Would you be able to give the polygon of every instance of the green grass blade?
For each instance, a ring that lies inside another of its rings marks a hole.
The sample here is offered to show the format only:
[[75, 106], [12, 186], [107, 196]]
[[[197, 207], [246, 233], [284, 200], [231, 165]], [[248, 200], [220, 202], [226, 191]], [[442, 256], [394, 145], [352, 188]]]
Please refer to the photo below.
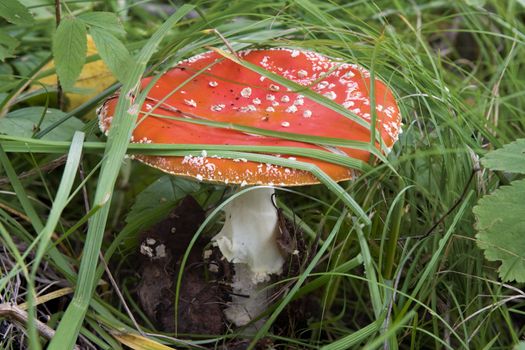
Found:
[[362, 228], [358, 225], [356, 225], [357, 236], [359, 244], [363, 258], [365, 273], [367, 279], [369, 291], [375, 317], [379, 319], [381, 315], [384, 311], [383, 302], [379, 289], [377, 276], [372, 259], [369, 248], [368, 243], [364, 235]]
[[363, 341], [371, 336], [378, 331], [381, 325], [380, 321], [375, 321], [359, 330], [333, 342], [330, 344], [322, 347], [321, 350], [343, 350], [348, 349], [359, 344]]
[[29, 306], [28, 312], [29, 318], [28, 327], [30, 349], [41, 349], [38, 339], [36, 325], [32, 320], [36, 319], [36, 311], [34, 303], [36, 299], [34, 284], [40, 263], [50, 244], [52, 235], [64, 209], [66, 206], [80, 162], [82, 151], [82, 146], [84, 139], [84, 134], [80, 132], [76, 132], [73, 138], [60, 185], [45, 226], [35, 239], [39, 244], [36, 251], [29, 282], [28, 295], [27, 302]]

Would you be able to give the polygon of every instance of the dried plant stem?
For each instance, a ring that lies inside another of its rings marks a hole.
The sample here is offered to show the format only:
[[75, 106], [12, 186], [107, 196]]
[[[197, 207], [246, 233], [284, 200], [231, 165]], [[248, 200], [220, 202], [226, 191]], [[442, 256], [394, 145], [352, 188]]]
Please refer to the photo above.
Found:
[[[64, 98], [63, 94], [63, 90], [58, 75], [57, 76], [57, 104], [59, 109], [63, 111]], [[61, 4], [60, 0], [55, 0], [55, 15], [56, 27], [58, 28], [59, 25], [61, 21]]]
[[[22, 173], [17, 177], [20, 179], [25, 179], [36, 175], [40, 172], [50, 172], [59, 167], [63, 165], [67, 161], [67, 156], [63, 155], [53, 160], [48, 163], [43, 165], [39, 169], [35, 168], [31, 170]], [[10, 183], [9, 177], [0, 177], [0, 186], [2, 186]]]
[[[5, 303], [0, 305], [0, 318], [4, 318], [22, 325], [26, 324], [28, 320], [28, 316], [27, 312], [23, 310], [16, 305]], [[40, 335], [48, 339], [50, 339], [55, 335], [55, 331], [44, 323], [36, 319], [34, 320], [36, 328]], [[73, 349], [80, 350], [79, 346], [75, 345]]]

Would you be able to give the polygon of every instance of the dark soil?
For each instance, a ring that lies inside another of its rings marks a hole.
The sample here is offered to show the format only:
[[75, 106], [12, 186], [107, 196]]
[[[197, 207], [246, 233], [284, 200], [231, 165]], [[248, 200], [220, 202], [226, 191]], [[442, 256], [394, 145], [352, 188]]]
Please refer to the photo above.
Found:
[[206, 217], [204, 211], [192, 197], [186, 197], [174, 211], [164, 220], [142, 234], [140, 250], [141, 259], [140, 272], [141, 279], [137, 293], [145, 313], [159, 330], [170, 333], [197, 334], [223, 334], [225, 327], [222, 310], [224, 292], [218, 283], [214, 283], [207, 266], [203, 262], [203, 252], [206, 242], [197, 241], [190, 253], [183, 275], [178, 306], [177, 325], [175, 325], [175, 291], [181, 261], [188, 246], [195, 233]]

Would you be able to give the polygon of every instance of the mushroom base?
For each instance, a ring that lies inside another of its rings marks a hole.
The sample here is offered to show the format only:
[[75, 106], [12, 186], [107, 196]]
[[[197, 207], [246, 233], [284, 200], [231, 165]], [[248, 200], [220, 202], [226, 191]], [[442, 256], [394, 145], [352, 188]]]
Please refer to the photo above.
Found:
[[[268, 300], [272, 289], [268, 288], [268, 282], [254, 283], [251, 279], [252, 272], [246, 264], [235, 264], [235, 274], [232, 286], [233, 291], [232, 300], [224, 311], [226, 318], [238, 327], [245, 326], [260, 315], [266, 309]], [[250, 325], [248, 332], [252, 330], [256, 331], [261, 327], [265, 320], [261, 318]]]
[[281, 274], [284, 259], [277, 242], [278, 232], [278, 218], [277, 211], [272, 202], [273, 188], [257, 188], [248, 191], [232, 200], [225, 208], [225, 223], [222, 229], [213, 239], [226, 259], [230, 262], [234, 263], [235, 273], [232, 284], [234, 295], [229, 306], [225, 311], [225, 316], [237, 326], [246, 325], [259, 315], [266, 309], [268, 296], [271, 291], [266, 287], [271, 274]]

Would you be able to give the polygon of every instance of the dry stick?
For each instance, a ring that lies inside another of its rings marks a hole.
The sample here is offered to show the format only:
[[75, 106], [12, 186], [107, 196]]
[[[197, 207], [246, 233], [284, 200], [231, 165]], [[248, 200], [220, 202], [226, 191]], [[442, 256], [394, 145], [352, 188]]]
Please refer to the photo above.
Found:
[[107, 264], [102, 253], [103, 252], [99, 252], [99, 257], [104, 267], [106, 273], [109, 279], [111, 284], [116, 291], [117, 295], [131, 320], [134, 325], [136, 329], [141, 335], [145, 337], [147, 335], [143, 331], [133, 315], [124, 298], [114, 278], [113, 277], [108, 265]]
[[[28, 316], [27, 312], [21, 309], [16, 305], [15, 305], [5, 303], [0, 305], [0, 318], [5, 318], [20, 325], [27, 324], [28, 320]], [[44, 323], [37, 319], [33, 319], [37, 330], [44, 338], [51, 339], [55, 335], [55, 331]], [[80, 350], [80, 346], [75, 345], [74, 350]]]
[[[42, 166], [37, 169], [33, 169], [22, 173], [18, 176], [19, 179], [23, 179], [36, 175], [40, 172], [48, 172], [52, 171], [66, 162], [67, 157], [68, 156], [64, 155]], [[0, 186], [5, 185], [10, 183], [10, 181], [8, 177], [0, 177]]]
[[206, 33], [213, 33], [217, 35], [223, 42], [228, 49], [234, 56], [238, 58], [239, 57], [237, 53], [234, 49], [230, 43], [217, 29], [213, 28], [214, 29], [210, 29], [203, 31]]
[[3, 209], [9, 213], [16, 216], [20, 218], [26, 222], [31, 223], [31, 221], [29, 217], [22, 213], [12, 208], [5, 204], [1, 203], [0, 204], [0, 208]]
[[[57, 73], [57, 104], [59, 109], [63, 111], [63, 104], [64, 100], [63, 95], [63, 90]], [[58, 28], [59, 25], [61, 21], [61, 5], [60, 0], [55, 0], [55, 15], [56, 27]]]

